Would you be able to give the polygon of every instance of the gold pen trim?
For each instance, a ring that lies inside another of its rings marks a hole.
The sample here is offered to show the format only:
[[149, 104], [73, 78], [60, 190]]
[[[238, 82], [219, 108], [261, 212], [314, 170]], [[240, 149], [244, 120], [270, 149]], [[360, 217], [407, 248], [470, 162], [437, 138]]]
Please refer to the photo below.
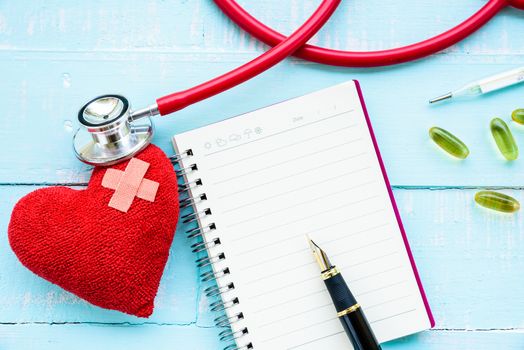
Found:
[[350, 313], [354, 312], [360, 308], [360, 305], [357, 303], [350, 307], [337, 313], [337, 317], [341, 317]]
[[321, 278], [324, 280], [326, 280], [340, 273], [338, 269], [335, 267], [333, 267], [326, 271], [321, 274]]

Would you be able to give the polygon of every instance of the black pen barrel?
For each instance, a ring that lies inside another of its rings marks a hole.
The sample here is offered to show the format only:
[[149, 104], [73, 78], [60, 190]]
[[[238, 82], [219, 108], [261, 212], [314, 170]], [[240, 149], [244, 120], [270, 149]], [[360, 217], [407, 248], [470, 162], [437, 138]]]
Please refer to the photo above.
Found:
[[339, 317], [341, 323], [349, 337], [355, 350], [380, 350], [381, 348], [375, 337], [361, 308], [359, 307], [358, 309], [345, 315]]
[[334, 268], [332, 268], [322, 274], [327, 289], [331, 296], [339, 318], [346, 332], [352, 343], [355, 350], [380, 350], [381, 348], [373, 333], [371, 328], [360, 306], [349, 289], [341, 274]]

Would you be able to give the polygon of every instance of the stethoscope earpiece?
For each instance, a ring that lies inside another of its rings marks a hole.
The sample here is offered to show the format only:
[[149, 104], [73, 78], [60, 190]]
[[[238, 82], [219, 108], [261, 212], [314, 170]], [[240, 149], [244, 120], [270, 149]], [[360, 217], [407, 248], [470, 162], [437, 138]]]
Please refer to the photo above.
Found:
[[85, 104], [78, 113], [78, 120], [81, 126], [75, 134], [73, 144], [76, 157], [87, 164], [99, 166], [109, 166], [130, 158], [145, 148], [151, 141], [153, 134], [153, 125], [150, 117], [147, 113], [131, 114], [128, 100], [124, 96], [110, 94], [97, 97]]

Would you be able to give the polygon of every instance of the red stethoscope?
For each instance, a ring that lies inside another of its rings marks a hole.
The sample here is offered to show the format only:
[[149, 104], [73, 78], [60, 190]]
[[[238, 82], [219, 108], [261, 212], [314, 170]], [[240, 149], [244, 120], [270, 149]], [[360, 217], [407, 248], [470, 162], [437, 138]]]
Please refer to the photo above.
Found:
[[189, 89], [173, 93], [157, 99], [155, 104], [132, 112], [128, 101], [125, 97], [118, 95], [102, 95], [90, 101], [79, 110], [78, 118], [82, 128], [75, 134], [74, 143], [75, 155], [87, 164], [106, 166], [128, 159], [143, 149], [151, 142], [153, 127], [150, 117], [157, 115], [166, 115], [227, 90], [254, 77], [275, 65], [290, 55], [294, 55], [303, 59], [327, 65], [354, 67], [371, 67], [391, 65], [415, 60], [440, 51], [462, 40], [477, 30], [504, 8], [509, 6], [524, 10], [524, 0], [490, 0], [476, 13], [459, 25], [435, 37], [410, 45], [393, 49], [365, 52], [339, 51], [306, 44], [309, 39], [318, 32], [336, 10], [342, 0], [324, 0], [310, 18], [288, 37], [281, 34], [257, 20], [233, 0], [215, 0], [216, 5], [233, 21], [243, 29], [258, 39], [273, 47], [263, 54], [249, 62], [227, 73]]

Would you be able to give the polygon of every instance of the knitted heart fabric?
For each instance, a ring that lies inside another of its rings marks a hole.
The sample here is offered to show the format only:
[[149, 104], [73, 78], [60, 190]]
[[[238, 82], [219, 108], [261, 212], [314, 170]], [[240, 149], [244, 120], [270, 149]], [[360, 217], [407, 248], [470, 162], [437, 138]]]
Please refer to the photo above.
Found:
[[[151, 145], [135, 157], [150, 164], [143, 178], [159, 183], [154, 202], [135, 197], [126, 213], [107, 206], [116, 190], [102, 186], [102, 180], [108, 168], [95, 167], [87, 189], [77, 190], [64, 187], [53, 187], [37, 190], [23, 197], [14, 207], [8, 231], [10, 245], [22, 264], [37, 275], [71, 292], [95, 305], [142, 317], [149, 317], [153, 311], [155, 298], [174, 235], [179, 214], [177, 180], [171, 162], [158, 147]], [[124, 172], [129, 161], [110, 167]]]

